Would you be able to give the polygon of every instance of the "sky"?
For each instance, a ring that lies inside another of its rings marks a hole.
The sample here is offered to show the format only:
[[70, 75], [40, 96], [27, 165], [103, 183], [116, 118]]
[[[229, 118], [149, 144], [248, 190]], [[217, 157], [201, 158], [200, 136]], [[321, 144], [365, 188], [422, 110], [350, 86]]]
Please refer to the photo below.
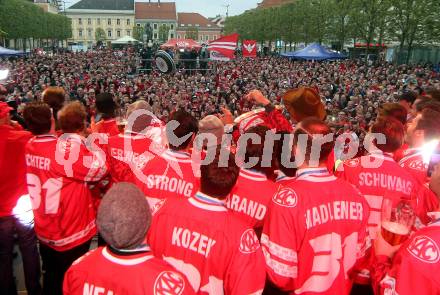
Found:
[[[226, 15], [226, 9], [225, 5], [229, 4], [229, 16], [237, 15], [242, 13], [246, 10], [254, 8], [258, 5], [256, 4], [263, 0], [175, 0], [176, 4], [177, 12], [197, 12], [201, 14], [206, 17], [213, 17], [219, 14]], [[66, 8], [67, 8], [80, 0], [66, 0]], [[136, 1], [139, 2], [149, 2], [144, 0], [142, 1]], [[162, 0], [162, 2], [173, 2], [171, 1], [166, 1]], [[157, 0], [150, 0], [153, 2], [157, 2]]]

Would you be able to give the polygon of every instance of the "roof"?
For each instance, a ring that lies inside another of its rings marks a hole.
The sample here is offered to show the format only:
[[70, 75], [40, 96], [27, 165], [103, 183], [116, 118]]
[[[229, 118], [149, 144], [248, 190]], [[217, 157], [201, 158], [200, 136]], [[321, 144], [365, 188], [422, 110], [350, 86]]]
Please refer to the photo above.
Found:
[[258, 8], [266, 8], [280, 6], [286, 4], [290, 2], [292, 2], [292, 0], [264, 0], [260, 3], [258, 3]]
[[71, 9], [78, 9], [101, 10], [134, 10], [134, 0], [81, 0], [75, 4], [68, 8]]
[[188, 26], [188, 25], [205, 28], [211, 28], [215, 29], [215, 28], [219, 29], [221, 28], [205, 17], [201, 15], [198, 13], [178, 13], [178, 25], [179, 27], [184, 26]]
[[176, 20], [176, 6], [174, 2], [162, 2], [158, 3], [136, 2], [135, 5], [135, 19], [149, 19]]

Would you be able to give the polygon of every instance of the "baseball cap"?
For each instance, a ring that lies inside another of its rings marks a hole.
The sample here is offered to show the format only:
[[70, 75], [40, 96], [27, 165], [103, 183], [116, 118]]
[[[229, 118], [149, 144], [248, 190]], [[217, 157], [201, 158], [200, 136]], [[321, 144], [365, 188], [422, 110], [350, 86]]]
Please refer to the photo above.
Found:
[[314, 117], [319, 119], [324, 120], [326, 116], [326, 112], [325, 107], [315, 89], [307, 87], [301, 87], [296, 89], [290, 90], [285, 93], [282, 98], [284, 103], [292, 118], [299, 122], [305, 119], [310, 117]]
[[5, 118], [9, 113], [12, 109], [6, 102], [0, 102], [0, 119]]

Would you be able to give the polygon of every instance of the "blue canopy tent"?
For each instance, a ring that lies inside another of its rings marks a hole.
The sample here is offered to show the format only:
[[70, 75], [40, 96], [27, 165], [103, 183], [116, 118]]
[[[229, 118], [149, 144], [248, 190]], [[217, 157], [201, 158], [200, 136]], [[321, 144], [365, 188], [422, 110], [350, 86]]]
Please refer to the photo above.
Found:
[[293, 52], [287, 52], [280, 55], [282, 56], [294, 59], [313, 60], [324, 60], [339, 59], [343, 59], [347, 57], [342, 54], [335, 52], [329, 50], [317, 43], [312, 43], [303, 49]]
[[22, 56], [26, 54], [27, 53], [23, 52], [14, 50], [5, 48], [0, 46], [0, 57], [5, 57]]

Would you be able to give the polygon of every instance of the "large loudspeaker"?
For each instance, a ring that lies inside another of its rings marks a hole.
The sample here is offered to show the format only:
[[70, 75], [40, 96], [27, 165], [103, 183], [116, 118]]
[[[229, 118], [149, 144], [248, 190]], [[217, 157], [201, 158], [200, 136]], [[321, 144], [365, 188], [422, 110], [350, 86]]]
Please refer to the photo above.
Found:
[[167, 74], [172, 73], [176, 70], [176, 66], [174, 61], [172, 57], [166, 52], [162, 50], [158, 50], [160, 51], [157, 51], [154, 58], [155, 60], [156, 66], [161, 73]]

